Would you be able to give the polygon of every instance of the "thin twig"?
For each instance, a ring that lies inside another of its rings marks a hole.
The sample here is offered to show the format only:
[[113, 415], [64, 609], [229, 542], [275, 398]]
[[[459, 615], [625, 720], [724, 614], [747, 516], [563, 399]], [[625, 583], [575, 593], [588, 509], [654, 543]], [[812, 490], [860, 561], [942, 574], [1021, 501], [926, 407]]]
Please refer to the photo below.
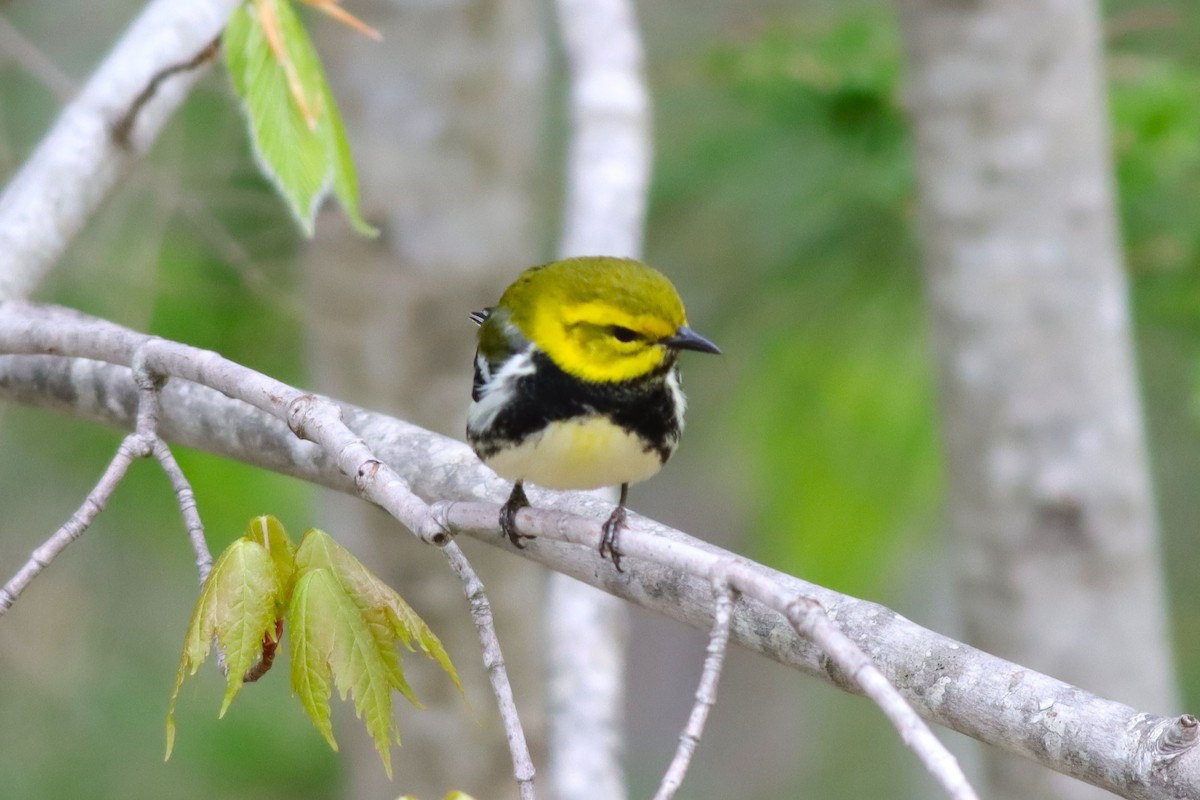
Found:
[[493, 689], [512, 759], [513, 772], [522, 800], [533, 800], [535, 771], [508, 677], [502, 652], [495, 628], [490, 604], [481, 581], [456, 542], [449, 542], [441, 548], [450, 565], [461, 579], [480, 641], [484, 665]]
[[709, 714], [716, 701], [716, 693], [728, 644], [732, 614], [733, 593], [725, 578], [723, 570], [718, 570], [713, 578], [714, 600], [714, 618], [701, 677], [695, 696], [695, 701], [687, 722], [680, 736], [678, 747], [655, 796], [655, 800], [672, 800], [681, 785], [705, 726]]
[[143, 345], [135, 354], [132, 363], [134, 381], [138, 388], [138, 404], [136, 430], [146, 441], [146, 451], [140, 455], [145, 457], [153, 456], [158, 462], [170, 481], [186, 528], [195, 553], [199, 581], [202, 586], [208, 577], [213, 561], [205, 536], [204, 527], [196, 504], [194, 491], [168, 446], [158, 433], [161, 402], [161, 391], [166, 381], [165, 375], [152, 369], [146, 362], [146, 349]]
[[978, 796], [967, 780], [957, 761], [863, 651], [835, 625], [819, 602], [802, 596], [789, 596], [754, 570], [736, 564], [729, 567], [727, 576], [734, 587], [744, 590], [752, 584], [755, 588], [752, 595], [781, 611], [798, 634], [818, 645], [843, 674], [883, 711], [900, 735], [902, 741], [917, 757], [949, 797], [959, 800], [978, 800]]
[[[147, 456], [154, 456], [170, 481], [195, 554], [199, 582], [202, 588], [212, 568], [213, 560], [205, 537], [204, 528], [195, 500], [194, 491], [165, 441], [158, 434], [161, 392], [166, 380], [165, 376], [152, 370], [146, 363], [146, 347], [142, 345], [134, 355], [132, 366], [134, 381], [138, 388], [137, 432], [143, 436], [148, 445]], [[214, 637], [217, 664], [223, 676], [229, 674], [225, 650]]]
[[213, 559], [207, 543], [204, 525], [197, 508], [194, 492], [189, 482], [165, 441], [158, 439], [152, 453], [170, 480], [192, 546], [196, 556], [196, 564], [199, 581], [202, 587], [212, 569]]
[[106, 505], [113, 492], [124, 477], [131, 463], [143, 455], [146, 447], [141, 433], [131, 433], [124, 438], [102, 476], [80, 506], [63, 525], [33, 552], [29, 560], [0, 591], [0, 617], [6, 612], [30, 583], [47, 568], [64, 549], [83, 535]]
[[146, 365], [143, 350], [139, 350], [132, 359], [132, 369], [138, 395], [135, 430], [124, 438], [99, 481], [70, 519], [33, 552], [30, 559], [0, 591], [0, 616], [5, 613], [34, 578], [41, 574], [66, 547], [84, 534], [105, 507], [135, 460], [152, 456], [159, 462], [171, 483], [197, 557], [197, 566], [202, 585], [211, 567], [212, 559], [204, 537], [204, 530], [196, 506], [194, 492], [164, 440], [157, 434], [160, 405], [160, 393], [165, 379]]

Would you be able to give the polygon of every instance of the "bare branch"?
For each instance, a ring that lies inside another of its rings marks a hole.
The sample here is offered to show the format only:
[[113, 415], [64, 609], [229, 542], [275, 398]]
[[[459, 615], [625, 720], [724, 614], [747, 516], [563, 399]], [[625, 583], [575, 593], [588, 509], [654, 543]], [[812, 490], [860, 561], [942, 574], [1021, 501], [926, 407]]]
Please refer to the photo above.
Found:
[[631, 0], [557, 0], [557, 17], [571, 73], [571, 118], [572, 122], [564, 229], [560, 250], [561, 256], [606, 255], [641, 257], [651, 157], [650, 102], [643, 71], [643, 49]]
[[140, 434], [134, 433], [125, 437], [101, 478], [79, 507], [64, 524], [41, 545], [34, 550], [29, 560], [0, 591], [0, 617], [8, 610], [33, 579], [40, 575], [67, 546], [82, 536], [106, 505], [113, 492], [123, 479], [131, 463], [144, 454], [145, 444]]
[[799, 635], [816, 643], [828, 654], [833, 665], [880, 708], [896, 728], [905, 744], [913, 751], [949, 796], [958, 800], [976, 800], [977, 795], [967, 781], [956, 760], [936, 738], [910, 705], [855, 642], [836, 626], [820, 603], [800, 595], [788, 595], [756, 571], [739, 564], [730, 564], [726, 570], [727, 578], [733, 586], [764, 601], [784, 614]]
[[0, 617], [6, 612], [28, 585], [70, 544], [82, 536], [106, 505], [136, 459], [155, 456], [171, 481], [196, 554], [201, 583], [205, 581], [212, 562], [191, 488], [165, 442], [158, 436], [159, 396], [163, 381], [159, 375], [146, 368], [141, 351], [134, 355], [132, 373], [138, 394], [135, 431], [124, 438], [100, 480], [71, 518], [44, 543], [34, 551], [30, 559], [0, 591]]
[[203, 72], [213, 53], [209, 49], [240, 0], [154, 0], [142, 13], [60, 117], [29, 160], [0, 195], [0, 300], [27, 297], [36, 287], [117, 181], [149, 148], [161, 128]]
[[732, 591], [722, 571], [718, 569], [718, 575], [713, 580], [715, 602], [713, 626], [706, 652], [706, 656], [692, 711], [681, 735], [677, 749], [655, 796], [655, 800], [669, 800], [674, 797], [682, 783], [693, 754], [701, 736], [710, 711], [716, 700], [716, 693], [729, 637], [733, 602]]
[[456, 542], [449, 542], [441, 548], [451, 566], [460, 577], [480, 639], [484, 665], [492, 685], [513, 760], [513, 771], [522, 800], [533, 800], [535, 771], [508, 678], [498, 637], [496, 633], [489, 600], [483, 590], [483, 585]]
[[[715, 561], [728, 560], [737, 566], [730, 583], [745, 594], [735, 605], [730, 635], [736, 642], [854, 693], [869, 691], [869, 671], [845, 667], [815, 642], [802, 637], [773, 609], [798, 597], [812, 599], [922, 716], [1128, 798], [1194, 798], [1200, 785], [1200, 755], [1192, 716], [1170, 718], [1139, 711], [982, 652], [921, 627], [882, 606], [852, 598], [757, 565], [667, 527], [632, 514], [622, 540], [627, 572], [618, 574], [594, 552], [608, 507], [585, 495], [558, 493], [534, 494], [538, 509], [519, 512], [518, 527], [539, 537], [516, 551], [496, 532], [497, 504], [508, 487], [482, 466], [466, 446], [409, 424], [343, 404], [339, 406], [345, 424], [421, 498], [471, 497], [468, 501], [438, 503], [431, 510], [435, 528], [442, 523], [704, 630], [713, 624], [714, 601], [707, 571]], [[297, 442], [284, 423], [203, 387], [172, 379], [163, 389], [161, 432], [181, 442], [352, 492], [357, 488], [319, 448]], [[0, 358], [0, 395], [127, 427], [134, 423], [136, 393], [126, 369], [53, 356]], [[0, 306], [0, 350], [35, 351], [24, 335], [35, 329], [43, 347], [65, 355], [74, 349], [58, 347], [70, 342], [96, 357], [107, 347], [111, 360], [127, 361], [125, 351], [140, 335], [59, 310], [8, 304]], [[238, 388], [214, 372], [210, 382], [259, 406], [269, 405], [257, 383]], [[775, 587], [778, 597], [755, 598], [748, 589], [758, 593], [756, 574]], [[60, 333], [38, 329], [38, 319], [59, 321]], [[808, 625], [799, 606], [790, 611], [801, 627]], [[203, 370], [191, 365], [185, 371], [203, 377]]]
[[196, 505], [195, 496], [190, 484], [165, 441], [158, 439], [155, 444], [152, 453], [171, 482], [191, 544], [196, 555], [196, 564], [199, 581], [202, 586], [211, 570], [213, 559], [207, 544], [204, 526]]
[[[832, 623], [821, 604], [804, 593], [790, 590], [760, 567], [731, 555], [726, 560], [718, 553], [682, 542], [666, 542], [654, 536], [637, 536], [636, 544], [629, 543], [623, 532], [622, 551], [624, 557], [640, 558], [694, 575], [719, 575], [718, 580], [728, 580], [731, 587], [787, 619], [800, 638], [816, 644], [827, 664], [844, 677], [847, 687], [868, 697], [880, 707], [899, 732], [903, 741], [918, 757], [950, 797], [959, 800], [977, 800], [958, 763], [898, 691], [853, 640]], [[552, 523], [534, 509], [527, 508], [517, 512], [518, 529], [542, 537], [550, 537], [597, 549], [602, 527], [594, 520], [560, 514]], [[443, 504], [440, 517], [448, 528], [463, 530], [498, 530], [495, 511], [490, 506], [452, 502]]]
[[136, 430], [146, 443], [146, 451], [140, 455], [154, 457], [169, 479], [196, 557], [197, 570], [200, 584], [204, 585], [212, 566], [213, 560], [208, 547], [203, 524], [196, 505], [195, 496], [190, 484], [167, 444], [158, 434], [161, 405], [161, 391], [165, 381], [162, 375], [154, 372], [146, 366], [144, 349], [140, 349], [134, 356], [132, 369], [134, 380], [138, 390], [138, 400]]
[[[599, 800], [627, 797], [621, 757], [625, 750], [624, 720], [627, 646], [630, 623], [628, 606], [619, 598], [555, 571], [547, 582], [544, 607], [546, 687], [549, 732], [546, 770], [548, 794], [556, 800]], [[605, 502], [616, 502], [611, 496]]]

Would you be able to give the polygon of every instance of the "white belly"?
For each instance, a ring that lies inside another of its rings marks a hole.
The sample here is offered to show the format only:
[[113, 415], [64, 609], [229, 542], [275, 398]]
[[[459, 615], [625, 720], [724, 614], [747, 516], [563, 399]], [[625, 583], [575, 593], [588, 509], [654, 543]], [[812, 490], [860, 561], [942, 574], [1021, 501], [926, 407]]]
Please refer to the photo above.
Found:
[[487, 459], [485, 463], [499, 475], [508, 480], [525, 480], [546, 488], [558, 490], [585, 490], [626, 483], [635, 483], [653, 476], [663, 465], [656, 450], [646, 450], [642, 440], [601, 417], [592, 418], [551, 423], [544, 432], [529, 437], [517, 447], [504, 450]]

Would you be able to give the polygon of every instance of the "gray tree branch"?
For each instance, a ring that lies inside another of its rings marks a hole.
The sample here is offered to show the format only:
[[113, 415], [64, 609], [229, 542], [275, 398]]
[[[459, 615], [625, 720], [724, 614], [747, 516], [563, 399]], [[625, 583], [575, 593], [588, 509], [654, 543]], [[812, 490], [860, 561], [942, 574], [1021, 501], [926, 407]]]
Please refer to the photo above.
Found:
[[[443, 547], [452, 557], [459, 551], [450, 536], [463, 530], [498, 532], [498, 505], [446, 500], [430, 505], [343, 419], [344, 412], [334, 400], [301, 391], [221, 357], [216, 353], [142, 334], [67, 309], [10, 302], [0, 310], [0, 352], [89, 358], [150, 371], [154, 375], [203, 384], [282, 421], [295, 436], [315, 443], [333, 459], [339, 472], [352, 478], [356, 493], [389, 513], [423, 541]], [[731, 587], [785, 620], [806, 641], [817, 643], [825, 661], [841, 672], [849, 686], [867, 695], [882, 709], [909, 746], [953, 800], [977, 800], [956, 761], [858, 646], [834, 625], [819, 602], [782, 589], [769, 575], [752, 570], [734, 558], [641, 532], [632, 524], [622, 551], [682, 575], [726, 576]], [[601, 559], [596, 552], [601, 533], [600, 523], [582, 516], [524, 511], [516, 516], [517, 528], [547, 540], [580, 545], [601, 565], [592, 569], [620, 575], [612, 564]], [[512, 750], [513, 771], [524, 797], [531, 797], [533, 771], [516, 715], [503, 718]], [[500, 677], [499, 707], [502, 712], [513, 708], [503, 700], [508, 691], [506, 675], [495, 660], [487, 665], [493, 679]], [[474, 614], [480, 629], [492, 627], [488, 615]], [[485, 655], [493, 643], [485, 636]]]
[[[864, 692], [860, 667], [846, 668], [815, 640], [796, 633], [804, 608], [785, 609], [792, 621], [778, 613], [779, 597], [814, 600], [923, 717], [1128, 798], [1194, 798], [1200, 794], [1200, 750], [1193, 716], [1164, 717], [1136, 710], [975, 649], [924, 628], [879, 605], [852, 598], [748, 562], [666, 526], [633, 515], [623, 546], [629, 556], [626, 574], [597, 563], [595, 544], [608, 506], [586, 495], [547, 493], [534, 497], [538, 509], [521, 511], [519, 526], [539, 537], [518, 552], [495, 532], [496, 504], [509, 487], [483, 467], [465, 445], [395, 419], [340, 404], [345, 425], [421, 499], [455, 499], [436, 506], [440, 519], [454, 521], [462, 531], [701, 629], [712, 627], [715, 604], [708, 570], [719, 560], [735, 564], [733, 586], [744, 594], [735, 604], [730, 636], [735, 642], [851, 692]], [[361, 491], [320, 446], [299, 442], [283, 420], [188, 380], [172, 380], [162, 389], [161, 434], [176, 441], [290, 474], [347, 492]], [[56, 356], [0, 355], [0, 397], [62, 411], [124, 428], [135, 424], [137, 394], [128, 369], [85, 359]], [[108, 357], [120, 362], [131, 354], [119, 327], [97, 322], [87, 337], [72, 341], [94, 357], [111, 348]], [[29, 338], [31, 306], [0, 305], [0, 349], [30, 351], [13, 344]], [[194, 378], [206, 378], [202, 362], [189, 367]], [[768, 598], [759, 580], [781, 595]], [[64, 312], [39, 310], [52, 317]]]

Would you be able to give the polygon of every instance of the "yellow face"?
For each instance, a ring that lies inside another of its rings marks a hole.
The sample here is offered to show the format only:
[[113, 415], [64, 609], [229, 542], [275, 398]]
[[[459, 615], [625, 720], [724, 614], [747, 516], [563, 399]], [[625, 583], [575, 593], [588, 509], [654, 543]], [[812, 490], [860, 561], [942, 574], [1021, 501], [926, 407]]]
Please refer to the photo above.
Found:
[[673, 334], [678, 326], [652, 314], [635, 314], [600, 300], [540, 309], [534, 318], [533, 338], [564, 371], [590, 381], [604, 382], [628, 380], [645, 374], [660, 366], [669, 353], [668, 348], [660, 342]]
[[683, 306], [672, 284], [660, 273], [636, 261], [598, 257], [568, 260], [529, 270], [506, 292], [500, 303], [511, 310], [513, 322], [564, 371], [592, 382], [614, 382], [628, 380], [646, 374], [661, 366], [672, 352], [665, 342], [687, 323]]

